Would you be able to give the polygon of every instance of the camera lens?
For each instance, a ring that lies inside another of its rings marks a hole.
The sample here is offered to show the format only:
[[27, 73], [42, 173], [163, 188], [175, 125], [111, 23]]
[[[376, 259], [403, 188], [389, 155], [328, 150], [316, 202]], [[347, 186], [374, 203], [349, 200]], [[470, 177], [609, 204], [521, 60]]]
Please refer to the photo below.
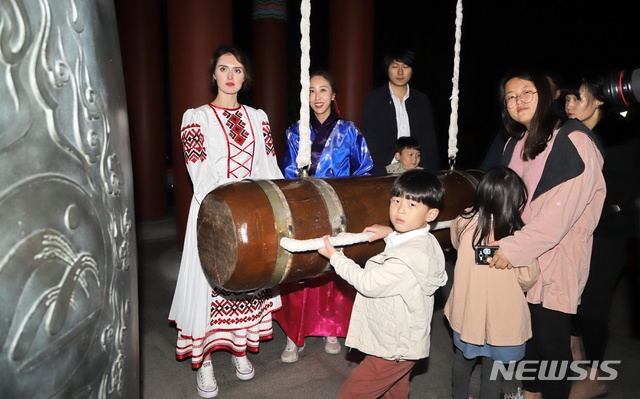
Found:
[[605, 82], [604, 89], [606, 99], [612, 104], [613, 108], [619, 111], [625, 111], [640, 105], [640, 69], [636, 69], [632, 71], [628, 69], [612, 72], [609, 77]]

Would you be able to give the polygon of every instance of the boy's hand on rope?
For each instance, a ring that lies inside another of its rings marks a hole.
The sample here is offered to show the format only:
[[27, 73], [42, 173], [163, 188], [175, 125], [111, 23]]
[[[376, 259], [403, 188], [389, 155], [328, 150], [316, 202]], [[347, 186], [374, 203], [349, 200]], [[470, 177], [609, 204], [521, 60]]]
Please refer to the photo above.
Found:
[[330, 235], [326, 235], [324, 236], [323, 237], [324, 247], [318, 249], [318, 253], [328, 259], [330, 259], [333, 254], [337, 252], [336, 250], [331, 244], [329, 240]]
[[394, 231], [391, 227], [377, 224], [364, 228], [363, 232], [367, 232], [374, 233], [367, 241], [372, 242], [386, 237]]
[[[282, 237], [280, 241], [280, 246], [290, 252], [298, 252], [315, 251], [324, 246], [323, 237], [304, 240], [300, 240], [287, 237]], [[341, 247], [366, 242], [368, 241], [369, 237], [373, 236], [374, 234], [370, 232], [356, 233], [350, 233], [342, 232], [336, 236], [328, 238], [332, 246]]]

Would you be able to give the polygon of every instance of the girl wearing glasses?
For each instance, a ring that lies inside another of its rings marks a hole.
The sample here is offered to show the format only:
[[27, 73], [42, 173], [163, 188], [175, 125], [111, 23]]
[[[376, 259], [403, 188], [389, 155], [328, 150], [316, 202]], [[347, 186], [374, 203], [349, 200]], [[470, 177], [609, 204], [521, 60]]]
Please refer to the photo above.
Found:
[[491, 244], [500, 246], [489, 266], [502, 269], [531, 264], [537, 257], [541, 270], [541, 277], [526, 294], [531, 316], [533, 338], [527, 342], [524, 359], [539, 367], [533, 380], [523, 381], [524, 398], [568, 398], [572, 382], [567, 379], [568, 373], [559, 380], [544, 378], [550, 361], [558, 361], [558, 369], [572, 361], [570, 345], [571, 327], [571, 315], [575, 314], [588, 276], [593, 233], [601, 213], [606, 192], [602, 171], [603, 156], [600, 144], [591, 131], [579, 121], [573, 119], [563, 123], [554, 111], [553, 95], [549, 81], [544, 73], [525, 71], [507, 74], [500, 84], [500, 95], [503, 102], [502, 119], [510, 137], [503, 152], [502, 163], [514, 170], [522, 177], [530, 194], [522, 214], [525, 227], [513, 234]]

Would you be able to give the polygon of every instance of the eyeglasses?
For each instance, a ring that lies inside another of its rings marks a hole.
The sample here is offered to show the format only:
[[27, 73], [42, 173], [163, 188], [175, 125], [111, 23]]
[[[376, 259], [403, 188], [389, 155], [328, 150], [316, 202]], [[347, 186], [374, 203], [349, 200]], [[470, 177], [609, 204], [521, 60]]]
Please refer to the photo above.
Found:
[[536, 91], [527, 90], [522, 92], [519, 96], [514, 95], [510, 95], [505, 98], [504, 103], [507, 108], [510, 109], [514, 108], [517, 105], [517, 101], [520, 100], [524, 104], [529, 104], [533, 99], [533, 95], [538, 93]]

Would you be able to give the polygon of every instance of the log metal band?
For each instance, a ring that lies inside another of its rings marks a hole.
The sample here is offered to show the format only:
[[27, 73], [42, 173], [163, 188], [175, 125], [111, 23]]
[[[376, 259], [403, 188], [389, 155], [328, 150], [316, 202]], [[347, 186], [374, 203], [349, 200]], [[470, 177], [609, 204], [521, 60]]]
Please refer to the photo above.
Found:
[[[331, 185], [321, 179], [313, 178], [308, 178], [307, 180], [314, 185], [314, 186], [322, 196], [327, 209], [331, 226], [331, 236], [336, 236], [337, 234], [346, 232], [346, 216], [339, 197]], [[324, 271], [327, 271], [332, 267], [328, 261]]]
[[[295, 230], [292, 213], [286, 198], [280, 187], [271, 181], [267, 180], [254, 180], [264, 192], [270, 204], [273, 211], [278, 243], [282, 237], [295, 238]], [[311, 183], [321, 196], [326, 207], [331, 227], [331, 235], [334, 236], [342, 232], [346, 232], [346, 215], [342, 206], [340, 199], [334, 189], [326, 182], [321, 179], [313, 178], [304, 178], [305, 182]], [[293, 254], [278, 245], [275, 266], [269, 282], [270, 286], [274, 286], [278, 284], [289, 275], [292, 264]], [[330, 268], [328, 261], [325, 270]]]
[[314, 185], [323, 198], [329, 217], [332, 230], [331, 236], [334, 236], [340, 233], [346, 232], [346, 216], [340, 199], [331, 185], [321, 179], [313, 178], [308, 178], [307, 180]]
[[[276, 184], [269, 180], [261, 180], [259, 179], [254, 181], [261, 187], [268, 199], [274, 214], [275, 228], [277, 232], [277, 242], [279, 243], [282, 237], [291, 237], [295, 235], [292, 213], [285, 196], [282, 191]], [[293, 255], [278, 245], [276, 261], [268, 286], [275, 286], [281, 282], [281, 278], [287, 276], [292, 262]]]

